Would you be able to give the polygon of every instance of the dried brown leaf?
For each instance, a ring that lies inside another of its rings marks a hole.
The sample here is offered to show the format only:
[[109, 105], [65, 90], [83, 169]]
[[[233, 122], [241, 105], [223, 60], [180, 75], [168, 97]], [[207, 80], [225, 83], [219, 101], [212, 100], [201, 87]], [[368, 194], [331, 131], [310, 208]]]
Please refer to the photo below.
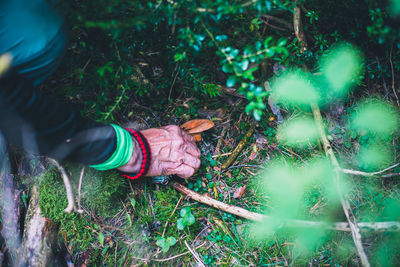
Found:
[[245, 193], [247, 187], [246, 185], [241, 187], [240, 187], [237, 189], [236, 190], [234, 193], [233, 197], [236, 198], [241, 198], [244, 193]]

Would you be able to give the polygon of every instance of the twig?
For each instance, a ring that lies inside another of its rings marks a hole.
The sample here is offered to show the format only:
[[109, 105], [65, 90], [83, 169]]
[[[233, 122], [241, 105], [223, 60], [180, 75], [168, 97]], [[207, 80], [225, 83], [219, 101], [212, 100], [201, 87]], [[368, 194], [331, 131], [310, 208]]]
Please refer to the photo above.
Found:
[[261, 165], [247, 164], [243, 164], [241, 165], [235, 165], [231, 166], [221, 172], [224, 172], [234, 168], [250, 167], [263, 169], [265, 168]]
[[[228, 128], [227, 126], [224, 126], [222, 130], [221, 134], [217, 143], [217, 144], [214, 154], [213, 158], [215, 156], [217, 157], [220, 151], [220, 150], [223, 140]], [[226, 152], [225, 154], [227, 154]]]
[[[365, 172], [356, 170], [346, 169], [342, 169], [342, 172], [348, 174], [360, 176], [371, 177], [373, 177], [383, 173], [396, 167], [400, 165], [400, 163], [396, 163], [396, 164], [382, 170], [375, 172]], [[397, 175], [397, 173], [392, 173], [394, 174], [390, 174], [393, 176]], [[382, 177], [384, 177], [383, 175]], [[386, 175], [385, 177], [387, 177]]]
[[362, 239], [359, 228], [356, 221], [351, 209], [350, 204], [344, 197], [342, 192], [340, 188], [341, 178], [341, 168], [334, 153], [332, 148], [326, 136], [322, 122], [322, 117], [318, 105], [312, 105], [313, 115], [318, 127], [322, 144], [326, 155], [330, 158], [333, 165], [335, 174], [337, 191], [345, 214], [352, 233], [353, 240], [356, 246], [358, 254], [361, 260], [362, 265], [368, 267], [370, 266], [368, 258], [364, 250], [362, 243]]
[[198, 266], [205, 267], [205, 265], [201, 260], [199, 256], [195, 250], [193, 248], [192, 250], [185, 239], [184, 244], [185, 244], [189, 251], [193, 256], [197, 262], [198, 264]]
[[228, 156], [232, 154], [232, 152], [228, 152], [226, 153], [213, 155], [212, 158], [216, 158], [226, 156]]
[[65, 212], [70, 213], [73, 211], [76, 211], [75, 201], [74, 198], [74, 194], [73, 189], [68, 176], [65, 170], [56, 160], [49, 158], [46, 159], [59, 170], [63, 179], [64, 184], [66, 191], [68, 203], [67, 209], [66, 207]]
[[303, 29], [301, 19], [301, 10], [299, 6], [297, 6], [294, 8], [293, 19], [293, 23], [295, 34], [298, 40], [300, 41], [301, 45], [301, 52], [303, 52], [307, 50], [307, 42]]
[[[185, 255], [189, 253], [190, 253], [190, 251], [186, 251], [186, 252], [180, 254], [174, 255], [174, 256], [162, 259], [149, 259], [143, 258], [132, 256], [130, 257], [132, 258], [146, 262], [150, 261], [161, 262], [171, 261], [172, 260]], [[200, 245], [195, 248], [196, 249], [203, 247], [207, 242], [204, 242], [204, 243]]]
[[166, 229], [168, 225], [170, 218], [172, 217], [180, 203], [183, 198], [183, 196], [181, 196], [176, 205], [173, 211], [168, 218], [165, 224], [164, 229], [162, 235], [162, 237], [164, 237]]
[[248, 140], [252, 135], [254, 132], [255, 128], [255, 124], [252, 124], [250, 129], [248, 131], [245, 136], [239, 143], [234, 150], [227, 160], [221, 167], [221, 171], [226, 169], [232, 164], [239, 154], [243, 149]]
[[396, 92], [395, 88], [395, 84], [394, 69], [392, 59], [392, 55], [393, 45], [391, 48], [390, 55], [390, 59], [389, 57], [391, 67], [392, 77], [392, 89], [395, 96], [397, 105], [400, 106], [399, 99]]
[[[231, 214], [253, 221], [260, 222], [271, 219], [272, 220], [273, 218], [265, 215], [249, 211], [245, 209], [236, 206], [230, 205], [214, 199], [205, 194], [200, 194], [176, 182], [171, 185], [178, 191], [194, 200], [207, 205]], [[328, 223], [315, 221], [297, 220], [292, 219], [283, 221], [281, 227], [308, 228], [324, 228], [330, 230], [351, 232], [351, 229], [348, 222], [344, 222]], [[361, 222], [357, 225], [363, 230], [388, 231], [393, 231], [397, 232], [400, 231], [400, 222], [394, 221], [390, 221], [386, 222]]]
[[277, 17], [270, 15], [264, 14], [266, 15], [262, 15], [261, 18], [267, 20], [268, 23], [268, 20], [272, 20], [277, 22], [285, 26], [287, 29], [292, 30], [293, 30], [293, 25], [291, 24], [287, 21]]
[[77, 203], [78, 207], [77, 211], [78, 213], [82, 213], [84, 211], [81, 208], [81, 190], [82, 182], [85, 170], [85, 167], [82, 167], [78, 184], [78, 196]]

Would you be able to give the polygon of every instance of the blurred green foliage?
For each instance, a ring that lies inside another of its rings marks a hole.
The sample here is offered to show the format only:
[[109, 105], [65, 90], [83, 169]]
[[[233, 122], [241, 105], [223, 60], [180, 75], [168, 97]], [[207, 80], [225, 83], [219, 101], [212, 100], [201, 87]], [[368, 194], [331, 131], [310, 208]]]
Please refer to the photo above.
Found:
[[[207, 1], [127, 1], [123, 0], [113, 1], [100, 0], [64, 3], [66, 12], [77, 34], [72, 37], [75, 53], [81, 53], [80, 64], [64, 64], [68, 66], [83, 66], [74, 70], [69, 70], [79, 81], [79, 87], [64, 87], [68, 95], [75, 96], [79, 94], [84, 101], [86, 114], [101, 120], [113, 120], [113, 115], [133, 97], [137, 100], [156, 95], [162, 100], [164, 96], [173, 96], [184, 90], [189, 96], [203, 94], [213, 97], [221, 94], [225, 87], [234, 87], [248, 99], [246, 112], [260, 120], [266, 105], [267, 92], [264, 87], [264, 81], [273, 76], [273, 70], [281, 65], [292, 66], [314, 65], [330, 49], [347, 41], [359, 46], [361, 52], [365, 48], [371, 49], [383, 58], [391, 56], [394, 70], [400, 70], [399, 56], [387, 48], [400, 47], [399, 33], [385, 3], [378, 1], [359, 0], [345, 1], [316, 1], [306, 0], [298, 1], [304, 8], [304, 26], [310, 40], [310, 47], [305, 53], [301, 53], [297, 39], [290, 34], [293, 7], [296, 1], [280, 0], [256, 1], [231, 1], [227, 0]], [[345, 91], [350, 81], [356, 79], [357, 72], [352, 70], [361, 66], [358, 58], [347, 53], [360, 53], [342, 45], [343, 54], [334, 63], [322, 61], [325, 77], [332, 89], [340, 92]], [[366, 57], [367, 76], [373, 79], [391, 76], [390, 66], [371, 63], [377, 59]], [[277, 28], [268, 26], [276, 20], [264, 17], [267, 15], [281, 19], [284, 24]], [[355, 60], [345, 70], [339, 66], [349, 59]], [[307, 89], [310, 85], [303, 84], [300, 88]], [[342, 76], [337, 78], [339, 68]]]

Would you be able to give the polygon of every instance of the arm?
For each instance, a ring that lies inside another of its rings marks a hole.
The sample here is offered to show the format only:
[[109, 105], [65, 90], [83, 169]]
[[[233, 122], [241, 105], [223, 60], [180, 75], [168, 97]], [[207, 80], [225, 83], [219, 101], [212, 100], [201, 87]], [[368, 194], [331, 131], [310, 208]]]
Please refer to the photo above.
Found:
[[[84, 118], [69, 106], [58, 102], [46, 96], [34, 87], [30, 81], [25, 79], [12, 70], [0, 78], [0, 128], [8, 141], [27, 150], [52, 157], [59, 160], [65, 159], [89, 165], [97, 165], [108, 161], [117, 152], [127, 153], [124, 146], [118, 141], [116, 132], [112, 126], [98, 123]], [[171, 125], [166, 127], [148, 129], [141, 132], [148, 142], [150, 146], [152, 157], [150, 168], [147, 175], [152, 176], [176, 174], [181, 177], [186, 178], [194, 174], [200, 165], [200, 152], [194, 142], [193, 138], [176, 126]], [[141, 152], [137, 143], [131, 139], [132, 149], [126, 163], [115, 167], [125, 172], [137, 172], [140, 168]]]
[[7, 140], [11, 143], [33, 152], [49, 156], [59, 160], [65, 159], [86, 164], [98, 164], [103, 162], [110, 157], [116, 148], [116, 138], [114, 130], [111, 126], [101, 124], [84, 118], [69, 106], [58, 102], [46, 96], [39, 90], [33, 86], [31, 82], [20, 75], [14, 70], [10, 70], [7, 74], [3, 75], [0, 79], [0, 128]]

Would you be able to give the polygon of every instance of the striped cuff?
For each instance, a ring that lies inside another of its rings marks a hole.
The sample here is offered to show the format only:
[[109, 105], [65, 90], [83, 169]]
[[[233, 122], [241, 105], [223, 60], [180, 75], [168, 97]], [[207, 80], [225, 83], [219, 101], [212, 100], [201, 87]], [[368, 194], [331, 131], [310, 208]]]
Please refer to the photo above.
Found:
[[121, 127], [114, 124], [110, 124], [114, 129], [116, 134], [117, 142], [116, 148], [114, 152], [109, 159], [104, 162], [100, 164], [94, 165], [89, 166], [97, 170], [103, 171], [117, 168], [124, 165], [128, 163], [133, 153], [133, 141], [130, 133]]

